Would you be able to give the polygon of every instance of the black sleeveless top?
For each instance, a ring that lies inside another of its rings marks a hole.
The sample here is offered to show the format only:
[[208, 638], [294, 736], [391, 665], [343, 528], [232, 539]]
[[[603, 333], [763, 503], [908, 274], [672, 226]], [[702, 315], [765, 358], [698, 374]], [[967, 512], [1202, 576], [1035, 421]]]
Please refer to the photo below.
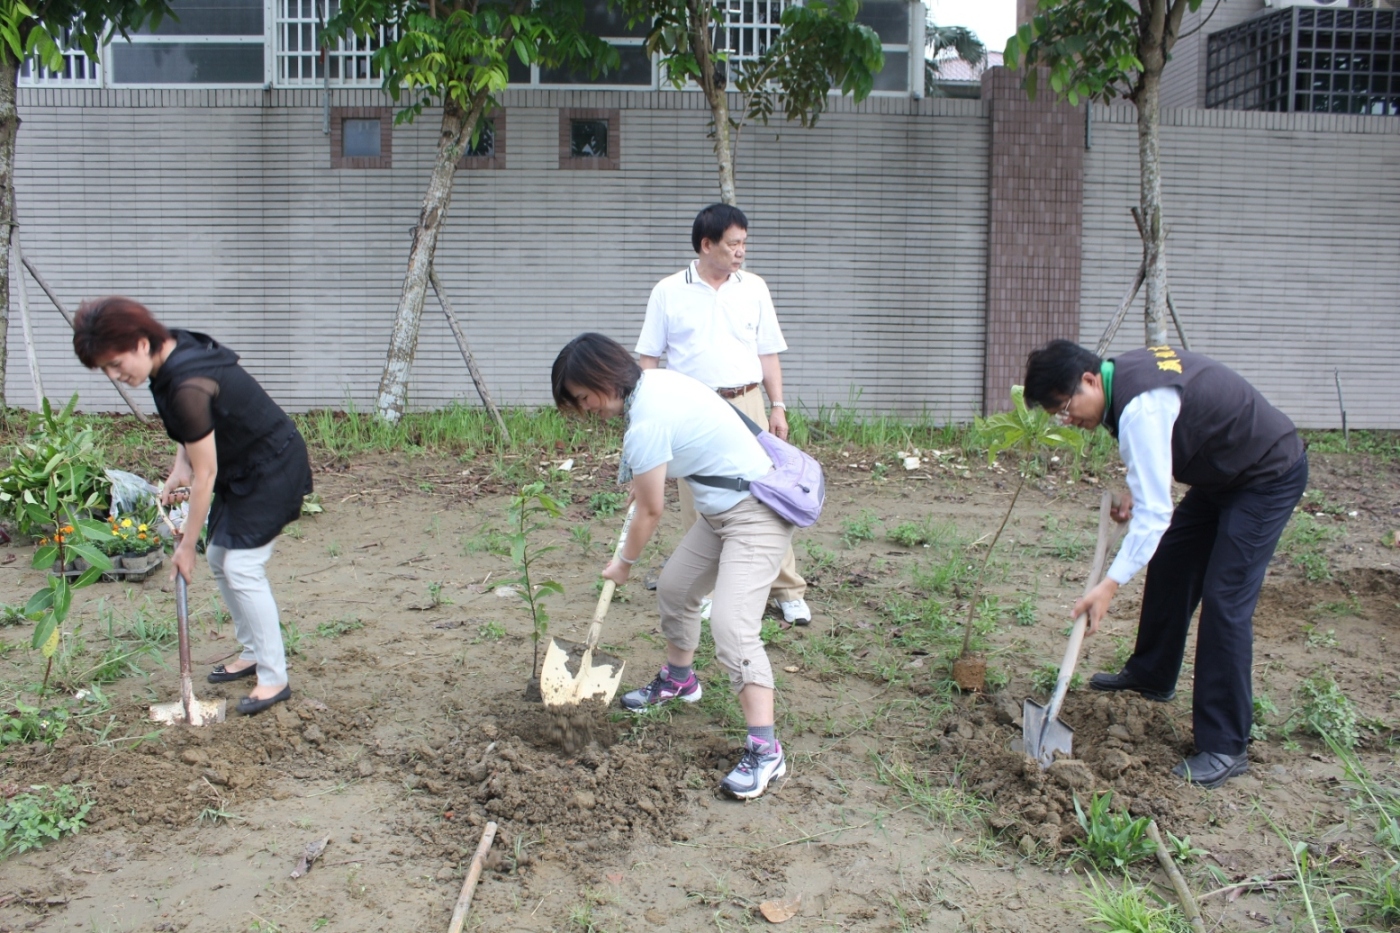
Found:
[[231, 549], [255, 549], [273, 540], [287, 523], [299, 517], [303, 497], [313, 489], [307, 449], [293, 422], [239, 364], [237, 354], [205, 335], [183, 330], [170, 331], [178, 343], [149, 382], [156, 408], [170, 437], [179, 444], [194, 443], [213, 433], [218, 464], [209, 521], [211, 543]]
[[1104, 425], [1117, 438], [1120, 414], [1132, 399], [1149, 390], [1170, 385], [1181, 391], [1181, 408], [1172, 433], [1172, 475], [1180, 482], [1195, 487], [1226, 489], [1246, 487], [1277, 478], [1287, 472], [1303, 453], [1303, 444], [1291, 420], [1271, 404], [1248, 381], [1224, 365], [1201, 354], [1160, 346], [1134, 350], [1115, 357], [1110, 406], [1105, 410]]

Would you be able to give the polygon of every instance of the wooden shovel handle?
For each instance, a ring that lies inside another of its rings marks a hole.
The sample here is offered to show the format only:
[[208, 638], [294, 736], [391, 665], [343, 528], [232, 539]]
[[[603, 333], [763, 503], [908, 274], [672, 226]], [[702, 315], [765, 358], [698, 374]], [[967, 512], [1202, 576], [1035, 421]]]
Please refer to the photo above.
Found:
[[[605, 578], [598, 602], [595, 608], [594, 616], [585, 640], [585, 647], [590, 651], [595, 648], [600, 637], [602, 624], [615, 593], [616, 585], [614, 581]], [[614, 552], [614, 559], [620, 559], [636, 510], [636, 506], [634, 502], [627, 511]]]
[[[1072, 677], [1087, 628], [1087, 613], [1081, 613], [1075, 620], [1064, 656], [1061, 663], [1058, 678], [1048, 708], [1047, 721], [1052, 720], [1057, 716]], [[1116, 497], [1106, 491], [1102, 493], [1095, 553], [1092, 568], [1087, 578], [1084, 592], [1085, 596], [1100, 582], [1106, 570], [1107, 555], [1110, 544], [1111, 528], [1114, 524], [1111, 515], [1112, 508], [1116, 506]]]

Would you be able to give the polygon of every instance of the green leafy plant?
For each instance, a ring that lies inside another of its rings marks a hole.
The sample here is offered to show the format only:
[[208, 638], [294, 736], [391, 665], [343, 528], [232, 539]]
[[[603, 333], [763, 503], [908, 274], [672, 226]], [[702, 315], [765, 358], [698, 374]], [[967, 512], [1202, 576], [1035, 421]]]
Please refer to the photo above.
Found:
[[[509, 512], [513, 532], [509, 535], [511, 546], [511, 559], [518, 575], [513, 582], [515, 590], [526, 604], [531, 615], [533, 648], [532, 679], [536, 677], [539, 667], [539, 645], [548, 630], [548, 615], [542, 600], [549, 594], [562, 594], [563, 586], [552, 580], [536, 580], [531, 576], [540, 557], [558, 548], [552, 545], [541, 547], [531, 546], [530, 535], [547, 527], [547, 519], [556, 519], [563, 514], [563, 504], [545, 492], [545, 483], [535, 482], [522, 487], [520, 493], [512, 501]], [[598, 495], [622, 495], [599, 493]]]
[[51, 746], [67, 731], [69, 713], [63, 708], [43, 710], [18, 702], [15, 709], [9, 713], [0, 713], [0, 749], [15, 744], [26, 744], [39, 741]]
[[587, 557], [591, 549], [593, 542], [592, 527], [586, 524], [579, 524], [571, 527], [570, 532], [570, 537], [573, 542], [580, 547], [582, 554]]
[[1279, 710], [1266, 693], [1256, 693], [1252, 700], [1252, 711], [1251, 741], [1266, 741], [1268, 737], [1268, 718], [1278, 714]]
[[19, 534], [31, 534], [37, 529], [55, 526], [55, 517], [59, 512], [89, 514], [106, 510], [110, 483], [105, 474], [105, 452], [96, 428], [77, 419], [74, 413], [78, 399], [76, 392], [64, 408], [55, 413], [46, 398], [41, 411], [31, 414], [27, 437], [8, 451], [8, 465], [0, 474], [0, 516], [12, 519]]
[[1177, 907], [1168, 903], [1151, 889], [1134, 884], [1131, 880], [1124, 879], [1122, 887], [1118, 887], [1100, 876], [1091, 875], [1089, 879], [1091, 890], [1083, 895], [1083, 903], [1091, 910], [1087, 920], [1107, 933], [1188, 933], [1192, 928], [1190, 923]]
[[879, 522], [874, 513], [864, 509], [859, 516], [845, 516], [841, 522], [841, 538], [844, 545], [849, 548], [863, 541], [873, 540], [875, 536], [875, 525]]
[[[1007, 451], [1021, 455], [1023, 462], [1049, 449], [1067, 448], [1078, 454], [1085, 446], [1085, 435], [1076, 429], [1060, 425], [1049, 413], [1038, 407], [1031, 409], [1026, 405], [1023, 386], [1015, 385], [1011, 390], [1012, 410], [976, 420], [974, 432], [986, 444], [989, 464], [995, 464], [998, 455]], [[961, 650], [954, 666], [954, 678], [963, 689], [980, 689], [986, 665], [972, 662], [970, 653], [974, 622], [987, 566], [1024, 487], [1027, 474], [1025, 469], [1020, 469], [1015, 491], [983, 558], [969, 606]]]
[[[32, 566], [40, 571], [58, 566], [57, 572], [47, 575], [45, 585], [28, 600], [24, 612], [36, 622], [30, 646], [41, 651], [47, 662], [44, 680], [40, 692], [41, 699], [46, 692], [55, 652], [60, 644], [62, 627], [68, 616], [74, 591], [90, 585], [113, 565], [98, 543], [110, 536], [106, 523], [89, 519], [71, 519], [66, 522], [61, 516], [71, 514], [71, 502], [63, 498], [51, 487], [45, 497], [45, 505], [53, 504], [54, 537], [41, 539], [32, 559]], [[65, 568], [79, 558], [89, 565], [71, 580]]]
[[1325, 669], [1318, 671], [1298, 684], [1296, 693], [1299, 705], [1284, 727], [1285, 734], [1301, 727], [1306, 732], [1319, 736], [1329, 736], [1346, 749], [1356, 748], [1361, 739], [1361, 726], [1355, 705]]
[[357, 617], [347, 617], [318, 623], [316, 630], [316, 635], [325, 638], [335, 638], [364, 628], [365, 623]]
[[24, 613], [23, 607], [12, 605], [0, 606], [0, 627], [10, 627], [26, 624], [30, 621]]
[[887, 539], [894, 543], [910, 548], [922, 546], [930, 543], [932, 538], [927, 525], [906, 520], [887, 532]]
[[612, 517], [622, 506], [626, 502], [627, 494], [622, 492], [610, 492], [604, 491], [595, 493], [590, 497], [588, 505], [594, 514], [600, 517]]
[[1156, 845], [1146, 834], [1150, 820], [1146, 817], [1134, 818], [1125, 813], [1116, 812], [1111, 809], [1112, 792], [1094, 796], [1086, 814], [1076, 794], [1075, 801], [1076, 819], [1086, 835], [1076, 841], [1078, 849], [1076, 856], [1084, 859], [1101, 869], [1125, 870], [1128, 865], [1155, 854]]
[[[1035, 670], [1031, 676], [1032, 687], [1037, 693], [1048, 694], [1052, 692], [1059, 675], [1059, 666], [1053, 663], [1048, 663]], [[1083, 684], [1083, 678], [1077, 670], [1070, 678], [1068, 689], [1072, 691], [1080, 689]]]
[[67, 784], [53, 789], [45, 785], [33, 785], [28, 791], [11, 796], [0, 808], [0, 858], [38, 848], [46, 843], [80, 831], [85, 825], [84, 820], [93, 805], [80, 791]]

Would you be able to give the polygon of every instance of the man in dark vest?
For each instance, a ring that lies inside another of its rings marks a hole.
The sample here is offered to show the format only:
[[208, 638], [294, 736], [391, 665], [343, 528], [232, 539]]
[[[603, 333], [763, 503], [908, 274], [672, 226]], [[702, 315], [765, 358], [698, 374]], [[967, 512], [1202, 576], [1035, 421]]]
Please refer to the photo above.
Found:
[[[1028, 355], [1024, 399], [1057, 415], [1061, 421], [1090, 431], [1101, 424], [1118, 440], [1130, 491], [1113, 517], [1132, 525], [1104, 580], [1073, 606], [1072, 617], [1088, 612], [1088, 633], [1095, 633], [1119, 587], [1146, 565], [1147, 571], [1135, 651], [1119, 674], [1094, 674], [1089, 686], [1104, 691], [1132, 690], [1151, 700], [1166, 702], [1174, 697], [1191, 618], [1200, 606], [1193, 696], [1194, 754], [1172, 770], [1202, 787], [1214, 787], [1247, 770], [1252, 711], [1252, 615], [1267, 567], [1283, 529], [1306, 488], [1309, 463], [1294, 424], [1239, 375], [1208, 357], [1163, 346], [1138, 349], [1106, 361], [1070, 341], [1056, 340]], [[1172, 478], [1191, 487], [1173, 510], [1171, 495]]]

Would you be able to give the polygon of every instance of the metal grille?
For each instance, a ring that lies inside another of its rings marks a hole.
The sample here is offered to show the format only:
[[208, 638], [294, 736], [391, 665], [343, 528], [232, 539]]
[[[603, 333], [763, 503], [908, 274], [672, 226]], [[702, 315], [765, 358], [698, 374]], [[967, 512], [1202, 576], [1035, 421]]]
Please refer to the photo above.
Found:
[[275, 24], [276, 58], [276, 84], [285, 87], [322, 86], [329, 70], [329, 85], [340, 87], [379, 87], [382, 82], [382, 74], [372, 61], [374, 52], [396, 38], [396, 29], [382, 29], [377, 37], [368, 40], [349, 34], [327, 51], [323, 64], [320, 45], [324, 21], [338, 10], [338, 0], [277, 0], [277, 16]]
[[1320, 112], [1400, 116], [1400, 14], [1390, 10], [1326, 10], [1295, 7], [1260, 17], [1208, 37], [1206, 105], [1213, 108], [1294, 112]]
[[64, 30], [63, 61], [59, 70], [51, 71], [41, 65], [36, 57], [32, 56], [23, 62], [18, 79], [19, 86], [50, 87], [101, 87], [101, 72], [98, 64], [81, 51], [71, 49], [66, 41], [70, 35]]
[[746, 63], [757, 60], [777, 36], [781, 29], [781, 14], [790, 0], [722, 0], [723, 19], [717, 26], [714, 40], [716, 49], [728, 51], [730, 71], [736, 71]]

